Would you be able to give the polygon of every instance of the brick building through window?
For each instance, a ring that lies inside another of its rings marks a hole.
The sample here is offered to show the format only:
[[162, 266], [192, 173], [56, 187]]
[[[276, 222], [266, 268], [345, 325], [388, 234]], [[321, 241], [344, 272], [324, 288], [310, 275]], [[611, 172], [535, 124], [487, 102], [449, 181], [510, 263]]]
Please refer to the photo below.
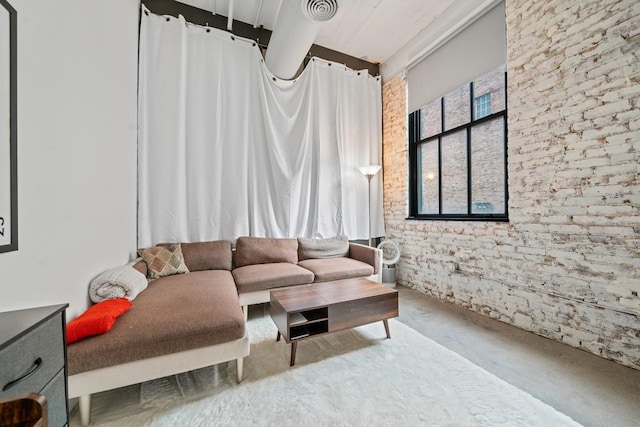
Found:
[[410, 142], [410, 166], [412, 181], [410, 187], [410, 216], [419, 219], [441, 218], [488, 219], [507, 220], [506, 163], [506, 82], [505, 66], [500, 67], [470, 82], [427, 104], [409, 116]]

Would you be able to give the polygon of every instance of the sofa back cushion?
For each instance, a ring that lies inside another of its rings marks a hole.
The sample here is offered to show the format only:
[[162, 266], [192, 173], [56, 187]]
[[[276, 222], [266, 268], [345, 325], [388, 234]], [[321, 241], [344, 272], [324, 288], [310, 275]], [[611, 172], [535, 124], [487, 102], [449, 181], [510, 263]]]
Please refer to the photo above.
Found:
[[185, 262], [191, 271], [216, 270], [226, 270], [231, 271], [232, 267], [232, 251], [231, 242], [223, 240], [218, 241], [200, 242], [182, 244], [183, 254], [185, 258]]
[[[220, 241], [197, 242], [191, 243], [181, 243], [182, 251], [185, 263], [190, 271], [219, 270], [226, 270], [231, 271], [232, 267], [232, 253], [231, 242], [222, 240]], [[164, 243], [157, 246], [169, 245]]]
[[248, 265], [286, 262], [294, 264], [298, 263], [298, 243], [297, 239], [289, 238], [272, 238], [250, 237], [239, 237], [236, 243], [235, 266], [240, 267]]
[[145, 261], [141, 259], [140, 260], [135, 262], [132, 267], [136, 270], [140, 272], [146, 277], [147, 277], [148, 271], [147, 265]]
[[348, 256], [349, 252], [349, 242], [347, 236], [336, 236], [334, 237], [321, 239], [299, 238], [298, 239], [299, 246], [298, 251], [299, 260], [312, 259], [318, 259], [342, 257]]

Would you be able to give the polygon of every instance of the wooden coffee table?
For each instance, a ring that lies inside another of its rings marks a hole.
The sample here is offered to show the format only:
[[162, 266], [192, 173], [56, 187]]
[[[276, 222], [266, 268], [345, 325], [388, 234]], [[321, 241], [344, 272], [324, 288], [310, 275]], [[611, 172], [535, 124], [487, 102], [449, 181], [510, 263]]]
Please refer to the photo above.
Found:
[[278, 329], [277, 342], [282, 336], [286, 342], [291, 344], [290, 366], [295, 365], [297, 343], [302, 340], [344, 330], [383, 320], [387, 338], [390, 338], [388, 319], [398, 317], [398, 291], [364, 278], [354, 278], [299, 286], [270, 292], [270, 314]]

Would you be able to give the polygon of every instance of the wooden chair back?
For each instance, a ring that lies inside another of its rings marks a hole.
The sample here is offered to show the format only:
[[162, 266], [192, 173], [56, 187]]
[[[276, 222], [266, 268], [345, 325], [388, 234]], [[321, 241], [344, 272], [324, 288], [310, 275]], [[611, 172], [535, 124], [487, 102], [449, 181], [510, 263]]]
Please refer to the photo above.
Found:
[[33, 393], [29, 393], [6, 399], [0, 400], [0, 427], [47, 427], [47, 403], [45, 397], [39, 394]]

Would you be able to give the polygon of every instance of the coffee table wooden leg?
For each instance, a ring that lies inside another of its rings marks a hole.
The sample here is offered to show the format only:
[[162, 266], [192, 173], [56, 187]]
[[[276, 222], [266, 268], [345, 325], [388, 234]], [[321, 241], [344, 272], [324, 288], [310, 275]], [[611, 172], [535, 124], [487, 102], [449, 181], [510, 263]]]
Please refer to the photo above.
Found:
[[295, 362], [296, 353], [297, 347], [297, 342], [295, 341], [291, 343], [291, 351], [290, 366], [294, 366]]
[[276, 341], [279, 342], [281, 337], [281, 334], [279, 330], [278, 329]]
[[390, 331], [387, 318], [386, 320], [385, 318], [383, 321], [386, 333], [387, 338], [390, 339]]

